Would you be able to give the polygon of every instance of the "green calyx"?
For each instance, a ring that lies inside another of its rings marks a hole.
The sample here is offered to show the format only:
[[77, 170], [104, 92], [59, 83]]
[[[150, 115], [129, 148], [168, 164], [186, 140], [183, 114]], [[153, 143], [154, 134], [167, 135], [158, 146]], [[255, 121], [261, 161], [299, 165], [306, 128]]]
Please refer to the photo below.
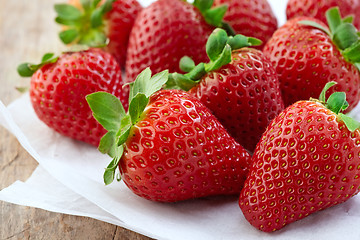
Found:
[[342, 19], [340, 13], [338, 6], [330, 9], [326, 12], [326, 16], [329, 28], [329, 30], [325, 28], [321, 25], [315, 22], [311, 21], [300, 21], [300, 24], [311, 26], [319, 29], [323, 31], [330, 36], [333, 42], [341, 52], [347, 61], [353, 63], [360, 71], [360, 34], [352, 23], [353, 21], [353, 16], [348, 16]]
[[129, 107], [128, 112], [126, 113], [119, 99], [111, 94], [104, 92], [98, 92], [87, 95], [86, 99], [93, 113], [94, 118], [108, 131], [102, 138], [99, 145], [99, 151], [106, 154], [114, 158], [105, 170], [104, 177], [104, 181], [107, 186], [109, 184], [114, 180], [117, 167], [124, 151], [123, 145], [128, 139], [131, 128], [142, 119], [142, 115], [149, 102], [149, 99], [151, 95], [161, 89], [168, 79], [168, 71], [166, 70], [151, 77], [151, 70], [148, 68], [139, 74], [134, 83], [130, 84]]
[[55, 21], [60, 24], [66, 26], [66, 30], [59, 33], [59, 36], [63, 43], [67, 44], [74, 43], [84, 45], [91, 47], [100, 47], [106, 45], [108, 40], [105, 33], [104, 20], [104, 15], [112, 9], [112, 5], [115, 0], [107, 0], [99, 6], [100, 0], [81, 0], [82, 9], [79, 9], [72, 5], [68, 4], [55, 4], [55, 10], [57, 14]]
[[43, 66], [50, 63], [54, 63], [59, 59], [52, 53], [46, 53], [42, 58], [40, 64], [24, 63], [20, 64], [17, 68], [18, 74], [22, 77], [30, 77], [39, 69]]
[[333, 86], [337, 84], [337, 83], [332, 81], [327, 83], [321, 93], [319, 97], [319, 101], [327, 108], [335, 113], [339, 118], [339, 119], [343, 121], [349, 130], [349, 131], [354, 132], [355, 130], [360, 128], [360, 122], [342, 113], [341, 112], [347, 109], [349, 105], [347, 101], [346, 100], [346, 94], [343, 92], [336, 92], [330, 95], [327, 101], [325, 96], [327, 91]]
[[231, 26], [227, 23], [223, 21], [223, 19], [228, 8], [229, 7], [225, 4], [217, 7], [212, 7], [214, 0], [194, 0], [193, 4], [200, 12], [204, 18], [205, 21], [210, 25], [216, 27], [222, 28], [227, 31], [228, 34], [234, 36], [235, 32]]
[[229, 64], [232, 60], [231, 58], [233, 50], [239, 49], [244, 47], [257, 46], [262, 44], [262, 41], [255, 38], [245, 36], [240, 34], [233, 36], [228, 36], [227, 32], [220, 28], [216, 28], [213, 32], [209, 37], [206, 46], [206, 51], [209, 58], [211, 62], [205, 63], [199, 63], [197, 66], [192, 59], [186, 56], [180, 60], [180, 69], [187, 73], [185, 74], [173, 73], [169, 75], [169, 80], [166, 85], [167, 88], [178, 88], [187, 91], [196, 85], [200, 81], [203, 76], [209, 72], [214, 71], [219, 69], [223, 66]]

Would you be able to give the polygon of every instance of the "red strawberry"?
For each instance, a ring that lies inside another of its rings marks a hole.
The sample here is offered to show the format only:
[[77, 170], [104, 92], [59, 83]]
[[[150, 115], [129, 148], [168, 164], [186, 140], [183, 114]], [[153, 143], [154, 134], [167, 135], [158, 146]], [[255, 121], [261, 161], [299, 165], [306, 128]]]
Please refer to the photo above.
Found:
[[288, 19], [301, 16], [313, 17], [325, 23], [326, 23], [326, 19], [325, 14], [327, 10], [333, 7], [339, 7], [341, 13], [345, 16], [352, 15], [356, 16], [355, 17], [354, 25], [359, 29], [360, 25], [360, 15], [358, 14], [356, 6], [360, 4], [358, 0], [289, 0], [287, 4], [286, 13]]
[[264, 54], [269, 57], [274, 66], [279, 77], [280, 85], [285, 105], [285, 107], [299, 100], [319, 96], [321, 89], [328, 81], [334, 81], [338, 83], [334, 90], [346, 92], [350, 106], [348, 112], [359, 102], [360, 77], [358, 68], [360, 59], [359, 56], [359, 38], [355, 28], [345, 19], [341, 20], [338, 10], [335, 8], [328, 11], [328, 18], [330, 30], [320, 22], [312, 18], [301, 17], [290, 20], [286, 24], [276, 31], [264, 48]]
[[[211, 61], [206, 64], [201, 63], [196, 68], [193, 62], [190, 62], [190, 69], [186, 69], [186, 66], [181, 66], [184, 71], [191, 70], [190, 72], [184, 75], [174, 74], [173, 77], [176, 85], [181, 87], [185, 90], [189, 89], [190, 94], [197, 97], [203, 104], [209, 108], [236, 141], [249, 151], [253, 152], [257, 143], [270, 121], [282, 111], [284, 107], [280, 92], [278, 78], [269, 60], [265, 58], [262, 52], [248, 47], [262, 43], [254, 39], [239, 35], [232, 37], [228, 37], [223, 29], [216, 29], [210, 37], [206, 45], [208, 54]], [[199, 67], [203, 67], [199, 74]], [[184, 58], [182, 64], [186, 63]], [[182, 83], [185, 78], [186, 82]]]
[[129, 39], [129, 43], [126, 67], [126, 82], [133, 82], [138, 74], [147, 67], [150, 67], [154, 73], [167, 69], [171, 72], [180, 72], [178, 64], [180, 59], [185, 55], [193, 57], [195, 62], [207, 61], [205, 49], [206, 40], [216, 26], [223, 26], [222, 18], [226, 11], [226, 7], [222, 6], [215, 9], [211, 8], [213, 0], [195, 0], [193, 5], [182, 0], [158, 0], [145, 9], [138, 15]]
[[[223, 127], [199, 100], [182, 91], [176, 90], [164, 90], [157, 92], [168, 79], [167, 70], [156, 75], [150, 79], [151, 71], [147, 68], [139, 76], [133, 85], [130, 97], [129, 113], [126, 114], [117, 98], [107, 93], [96, 93], [89, 95], [87, 99], [95, 117], [101, 122], [108, 131], [101, 142], [99, 149], [110, 154], [114, 159], [105, 171], [104, 178], [106, 185], [113, 180], [115, 169], [119, 167], [122, 179], [129, 188], [136, 194], [147, 199], [164, 202], [171, 202], [207, 196], [223, 194], [235, 194], [240, 192], [248, 170], [250, 156], [234, 139], [230, 137]], [[108, 109], [102, 109], [105, 104]]]
[[261, 230], [267, 232], [278, 230], [288, 224], [303, 218], [313, 213], [346, 201], [360, 191], [360, 133], [359, 129], [360, 123], [339, 112], [348, 106], [344, 92], [339, 92], [332, 94], [325, 103], [325, 91], [335, 82], [330, 82], [325, 88], [319, 100], [301, 101], [297, 102], [286, 109], [277, 117], [273, 121], [263, 135], [261, 140], [257, 146], [253, 159], [253, 163], [240, 196], [239, 205], [245, 217], [252, 225]]
[[68, 4], [59, 4], [55, 5], [55, 9], [58, 14], [56, 20], [57, 22], [66, 26], [65, 30], [60, 33], [60, 37], [63, 42], [67, 44], [84, 44], [92, 47], [105, 46], [105, 50], [114, 55], [121, 66], [125, 66], [126, 55], [129, 36], [137, 14], [143, 9], [137, 0], [87, 0], [83, 1], [77, 0], [70, 0]]
[[[277, 20], [267, 0], [246, 1], [242, 0], [215, 0], [214, 3], [215, 6], [224, 4], [228, 4], [228, 9], [225, 15], [224, 20], [225, 22], [229, 23], [236, 33], [257, 38], [263, 41], [264, 45], [268, 41], [277, 28]], [[261, 44], [261, 49], [263, 46]]]
[[26, 63], [19, 66], [19, 73], [23, 76], [31, 76], [30, 97], [35, 112], [40, 119], [51, 128], [64, 135], [97, 146], [101, 138], [106, 132], [104, 128], [92, 117], [90, 108], [86, 102], [85, 96], [90, 93], [98, 91], [104, 91], [109, 92], [119, 97], [123, 103], [127, 106], [127, 93], [122, 91], [122, 84], [121, 71], [116, 61], [110, 54], [98, 49], [90, 49], [86, 51], [74, 52], [67, 52], [56, 58], [51, 54], [46, 54], [43, 58], [42, 63], [38, 65], [34, 65]]

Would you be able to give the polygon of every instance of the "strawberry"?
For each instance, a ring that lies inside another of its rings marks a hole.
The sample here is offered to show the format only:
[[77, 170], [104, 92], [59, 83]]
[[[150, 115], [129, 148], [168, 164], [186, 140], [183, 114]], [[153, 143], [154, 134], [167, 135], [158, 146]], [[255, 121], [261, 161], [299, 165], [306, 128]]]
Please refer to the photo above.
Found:
[[126, 55], [129, 36], [137, 14], [143, 9], [137, 0], [86, 0], [82, 1], [78, 0], [72, 0], [67, 4], [56, 4], [55, 9], [58, 15], [55, 21], [65, 26], [65, 28], [59, 35], [61, 40], [66, 44], [81, 44], [93, 47], [105, 46], [104, 49], [108, 52], [114, 55], [114, 56], [121, 66], [125, 66]]
[[[267, 0], [248, 1], [240, 0], [215, 0], [214, 3], [215, 6], [226, 4], [228, 5], [228, 10], [224, 17], [224, 21], [230, 24], [236, 33], [257, 38], [263, 41], [264, 45], [268, 41], [277, 28], [277, 20]], [[264, 46], [262, 45], [256, 48], [261, 48]]]
[[231, 28], [221, 21], [227, 9], [224, 5], [216, 8], [211, 8], [213, 0], [195, 0], [194, 5], [182, 0], [158, 0], [143, 10], [138, 16], [134, 24], [133, 30], [130, 35], [127, 55], [126, 70], [126, 82], [133, 82], [138, 74], [147, 67], [150, 67], [155, 74], [167, 68], [171, 72], [180, 72], [178, 64], [180, 59], [184, 56], [191, 56], [196, 63], [207, 60], [205, 49], [206, 40], [215, 27]]
[[324, 89], [319, 100], [299, 101], [290, 106], [274, 119], [265, 132], [256, 148], [252, 165], [239, 199], [239, 205], [246, 219], [255, 227], [266, 232], [274, 231], [316, 212], [346, 201], [360, 191], [360, 123], [341, 113], [348, 105], [344, 91], [333, 93], [325, 103], [325, 92], [336, 82], [329, 82]]
[[338, 83], [334, 89], [336, 91], [342, 91], [346, 92], [350, 106], [347, 111], [349, 111], [356, 106], [359, 101], [359, 91], [360, 77], [358, 68], [360, 67], [359, 48], [360, 45], [358, 33], [351, 23], [349, 18], [341, 19], [340, 14], [337, 8], [333, 8], [327, 12], [327, 16], [330, 29], [329, 29], [319, 21], [312, 18], [302, 17], [291, 19], [283, 26], [276, 31], [264, 48], [264, 54], [269, 57], [276, 69], [279, 79], [285, 107], [299, 100], [319, 96], [321, 89], [328, 81], [334, 81]]
[[87, 100], [94, 113], [94, 117], [99, 120], [108, 131], [100, 143], [99, 150], [113, 157], [113, 161], [108, 166], [104, 175], [106, 185], [113, 181], [115, 170], [119, 168], [121, 177], [126, 185], [136, 194], [146, 199], [163, 202], [170, 202], [221, 194], [238, 194], [242, 188], [250, 162], [251, 157], [235, 140], [228, 135], [224, 128], [201, 102], [184, 91], [176, 90], [164, 90], [158, 91], [168, 79], [166, 70], [151, 77], [151, 72], [148, 67], [137, 78], [131, 88], [129, 110], [126, 114], [119, 100], [111, 94], [101, 92], [88, 95]]
[[66, 136], [97, 146], [101, 138], [106, 132], [104, 128], [92, 117], [91, 111], [86, 102], [85, 97], [87, 94], [98, 91], [107, 91], [119, 97], [126, 107], [128, 105], [126, 92], [122, 92], [122, 84], [121, 71], [115, 59], [109, 54], [100, 49], [93, 48], [85, 51], [75, 52], [67, 52], [58, 57], [54, 57], [54, 54], [45, 54], [41, 63], [37, 65], [25, 63], [18, 67], [19, 75], [26, 77], [31, 77], [30, 94], [30, 99], [35, 112], [40, 119], [51, 128], [60, 133]]
[[172, 84], [185, 90], [189, 90], [190, 94], [196, 97], [206, 106], [207, 106], [223, 125], [234, 139], [250, 152], [253, 152], [257, 143], [271, 120], [281, 112], [284, 108], [277, 75], [270, 61], [265, 57], [261, 51], [248, 47], [261, 44], [261, 41], [253, 38], [248, 38], [242, 35], [237, 35], [234, 37], [228, 37], [225, 31], [221, 29], [216, 29], [209, 37], [206, 47], [207, 53], [210, 59], [209, 63], [201, 63], [196, 66], [194, 62], [187, 58], [183, 58], [180, 67], [185, 71], [189, 71], [189, 73], [183, 75], [175, 73], [171, 75], [172, 81], [167, 82], [170, 88]]
[[296, 17], [303, 16], [312, 17], [317, 19], [325, 23], [326, 23], [326, 19], [325, 14], [327, 10], [333, 7], [339, 7], [342, 14], [346, 16], [350, 15], [354, 15], [355, 19], [354, 24], [359, 30], [360, 24], [360, 15], [359, 15], [356, 7], [360, 5], [360, 2], [357, 0], [289, 0], [287, 4], [286, 10], [287, 20]]

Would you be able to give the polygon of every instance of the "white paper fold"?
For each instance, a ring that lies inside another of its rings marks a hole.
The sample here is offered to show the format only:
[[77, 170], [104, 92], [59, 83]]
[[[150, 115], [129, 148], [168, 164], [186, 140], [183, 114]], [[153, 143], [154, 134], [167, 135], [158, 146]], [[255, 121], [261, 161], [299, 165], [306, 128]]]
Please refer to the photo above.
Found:
[[106, 222], [121, 226], [123, 223], [115, 217], [98, 207], [79, 195], [72, 191], [56, 180], [40, 166], [38, 166], [29, 179], [25, 182], [17, 181], [7, 188], [3, 189], [0, 193], [0, 199], [15, 204], [39, 208], [55, 212], [88, 217], [94, 218]]

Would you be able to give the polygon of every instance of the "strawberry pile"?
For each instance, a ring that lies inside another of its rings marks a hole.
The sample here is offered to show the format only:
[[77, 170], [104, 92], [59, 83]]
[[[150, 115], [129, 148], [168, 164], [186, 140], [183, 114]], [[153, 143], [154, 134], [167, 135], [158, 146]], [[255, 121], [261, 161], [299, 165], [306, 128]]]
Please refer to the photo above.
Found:
[[[100, 151], [112, 158], [104, 173], [104, 184], [110, 184], [118, 176], [134, 194], [149, 200], [161, 202], [174, 202], [217, 195], [239, 195], [239, 210], [251, 225], [264, 232], [275, 231], [313, 213], [344, 202], [360, 191], [360, 123], [346, 115], [360, 101], [360, 34], [356, 28], [360, 24], [355, 10], [360, 4], [356, 1], [288, 1], [287, 13], [288, 21], [279, 28], [267, 0], [246, 1], [242, 0], [196, 0], [191, 3], [181, 0], [158, 0], [144, 8], [135, 0], [76, 0], [54, 6], [57, 13], [56, 23], [64, 25], [59, 37], [69, 47], [69, 51], [57, 55], [46, 53], [39, 64], [23, 63], [17, 69], [22, 77], [31, 77], [30, 100], [37, 116], [48, 126], [63, 135], [98, 147]], [[340, 10], [345, 14], [356, 14], [342, 18]], [[82, 50], [71, 50], [80, 46]]]

